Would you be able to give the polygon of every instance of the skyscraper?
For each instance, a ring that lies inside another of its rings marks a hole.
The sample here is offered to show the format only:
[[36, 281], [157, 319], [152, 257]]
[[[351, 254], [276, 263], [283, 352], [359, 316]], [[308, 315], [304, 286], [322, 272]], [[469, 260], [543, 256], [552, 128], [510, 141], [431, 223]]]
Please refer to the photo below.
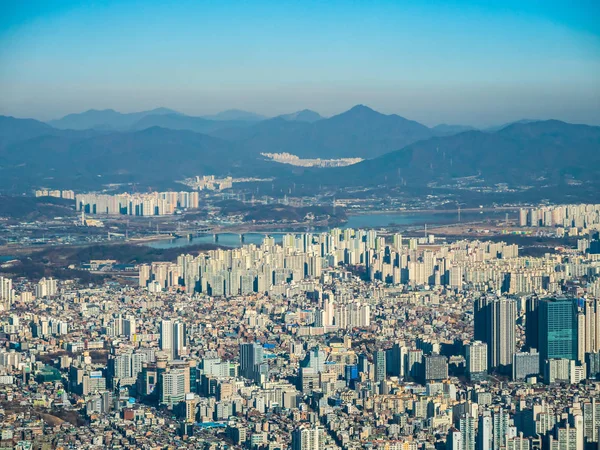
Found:
[[471, 415], [467, 414], [463, 414], [459, 420], [459, 428], [461, 436], [461, 441], [462, 445], [461, 450], [475, 450], [475, 419]]
[[539, 329], [538, 335], [540, 359], [541, 366], [548, 359], [577, 359], [578, 342], [577, 329], [578, 325], [577, 320], [577, 305], [575, 299], [562, 297], [560, 298], [550, 298], [542, 299], [539, 304]]
[[474, 314], [475, 322], [474, 326], [476, 336], [484, 337], [483, 342], [487, 343], [488, 361], [488, 370], [499, 369], [506, 372], [512, 363], [512, 359], [516, 346], [516, 304], [514, 300], [503, 298], [496, 298], [494, 299], [478, 299], [475, 306]]
[[160, 349], [168, 355], [170, 360], [179, 358], [185, 351], [187, 339], [186, 334], [187, 332], [185, 324], [177, 321], [173, 322], [172, 320], [162, 320], [160, 326]]
[[477, 450], [492, 450], [492, 444], [493, 424], [491, 415], [489, 411], [485, 411], [479, 418], [479, 424], [477, 434], [477, 439], [476, 446]]
[[539, 345], [538, 340], [539, 331], [538, 330], [538, 324], [539, 318], [538, 313], [539, 299], [536, 297], [531, 297], [526, 300], [526, 312], [525, 316], [526, 332], [526, 343], [525, 343], [527, 350], [531, 350], [533, 348], [538, 349]]
[[599, 439], [600, 423], [600, 403], [594, 398], [592, 398], [583, 404], [583, 432], [586, 443], [598, 443]]
[[405, 356], [405, 362], [404, 366], [405, 370], [405, 376], [408, 377], [416, 378], [420, 375], [423, 358], [423, 350], [412, 349], [407, 352]]
[[586, 299], [584, 305], [585, 322], [584, 329], [584, 334], [583, 338], [584, 342], [584, 353], [594, 353], [600, 351], [600, 299]]
[[263, 347], [257, 343], [242, 343], [240, 346], [240, 374], [247, 379], [256, 380], [260, 374], [261, 370], [260, 366], [263, 364], [264, 356]]
[[479, 341], [486, 342], [487, 336], [487, 325], [486, 308], [490, 300], [486, 297], [482, 296], [475, 300], [473, 308], [474, 318], [474, 340]]
[[377, 382], [384, 381], [386, 377], [386, 354], [384, 350], [380, 350], [375, 352], [373, 357], [375, 368], [375, 381]]
[[512, 425], [510, 417], [508, 412], [502, 409], [501, 407], [498, 411], [494, 411], [492, 416], [493, 422], [493, 429], [492, 450], [499, 450], [506, 446], [506, 442], [509, 432], [509, 427]]
[[162, 320], [160, 326], [160, 349], [164, 352], [168, 354], [170, 359], [172, 359], [173, 349], [173, 325], [172, 321], [168, 320]]
[[399, 343], [395, 343], [392, 348], [386, 350], [386, 370], [389, 375], [394, 376], [404, 376], [404, 358], [406, 349], [402, 347]]
[[14, 298], [14, 291], [12, 285], [12, 280], [8, 278], [0, 277], [0, 305], [3, 305], [5, 310], [9, 310]]
[[135, 317], [131, 316], [127, 316], [122, 322], [123, 325], [122, 334], [126, 336], [129, 340], [133, 340], [133, 338], [136, 333], [136, 322]]
[[186, 328], [185, 324], [176, 321], [173, 325], [173, 331], [172, 335], [173, 339], [173, 359], [179, 358], [184, 353], [186, 346]]

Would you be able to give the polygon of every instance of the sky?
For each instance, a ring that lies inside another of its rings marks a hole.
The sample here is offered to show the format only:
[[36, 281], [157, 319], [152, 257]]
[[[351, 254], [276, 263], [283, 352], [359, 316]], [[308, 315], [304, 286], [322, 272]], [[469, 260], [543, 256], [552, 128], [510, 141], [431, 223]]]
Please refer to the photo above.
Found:
[[362, 103], [386, 114], [395, 113], [431, 126], [441, 123], [489, 126], [521, 119], [554, 119], [600, 125], [600, 2], [596, 0], [515, 0], [311, 1], [273, 1], [131, 0], [109, 1], [1, 0], [0, 5], [0, 114], [49, 120], [74, 112], [111, 108], [125, 113], [165, 106], [190, 115], [211, 114], [234, 107], [272, 116], [308, 108], [328, 117]]

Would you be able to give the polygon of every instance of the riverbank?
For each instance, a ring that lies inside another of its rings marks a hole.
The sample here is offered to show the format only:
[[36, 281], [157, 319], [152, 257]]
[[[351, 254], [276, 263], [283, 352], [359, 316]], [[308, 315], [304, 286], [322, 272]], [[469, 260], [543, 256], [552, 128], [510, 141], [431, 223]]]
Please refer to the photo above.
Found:
[[[371, 214], [377, 215], [392, 214], [448, 214], [448, 215], [452, 214], [457, 215], [459, 210], [457, 209], [406, 209], [384, 210], [346, 210], [347, 216], [355, 216]], [[497, 212], [518, 211], [519, 207], [485, 207], [481, 208], [461, 208], [460, 213], [485, 212]]]

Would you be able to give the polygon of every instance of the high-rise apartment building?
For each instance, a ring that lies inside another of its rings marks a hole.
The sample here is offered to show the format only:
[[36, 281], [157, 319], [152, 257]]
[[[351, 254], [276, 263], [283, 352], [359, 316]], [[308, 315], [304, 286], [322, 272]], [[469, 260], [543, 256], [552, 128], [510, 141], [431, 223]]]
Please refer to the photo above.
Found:
[[314, 426], [302, 425], [292, 432], [292, 450], [322, 450], [325, 446], [325, 433], [323, 428], [318, 426]]
[[423, 380], [431, 381], [435, 381], [444, 380], [448, 378], [448, 365], [447, 358], [442, 355], [437, 355], [429, 355], [424, 357], [423, 368], [423, 375], [422, 373]]
[[486, 298], [477, 300], [475, 312], [475, 328], [477, 336], [485, 336], [483, 341], [487, 344], [488, 356], [488, 370], [498, 369], [506, 372], [512, 363], [512, 359], [516, 348], [516, 304], [514, 300], [505, 298]]
[[55, 296], [58, 292], [57, 280], [52, 278], [41, 278], [35, 287], [35, 294], [36, 298], [42, 298], [51, 297]]
[[550, 450], [583, 450], [583, 447], [579, 449], [578, 442], [577, 428], [567, 425], [555, 427], [554, 432], [548, 435], [546, 444], [544, 447]]
[[461, 441], [462, 445], [461, 450], [475, 450], [476, 432], [475, 419], [469, 414], [462, 414], [459, 420], [459, 428], [461, 436]]
[[[492, 413], [493, 429], [492, 450], [500, 450], [506, 446], [506, 441], [510, 434], [511, 428], [514, 428], [508, 411], [505, 411], [502, 407], [500, 409]], [[515, 435], [517, 431], [513, 429], [514, 433]]]
[[476, 449], [479, 450], [492, 450], [493, 423], [490, 411], [484, 411], [482, 415], [479, 418], [478, 428], [477, 432]]
[[529, 352], [525, 352], [515, 353], [513, 356], [512, 377], [514, 381], [526, 379], [528, 376], [535, 375], [540, 373], [540, 355], [534, 348]]
[[591, 398], [582, 405], [583, 417], [583, 432], [585, 443], [589, 445], [595, 443], [597, 446], [599, 442], [600, 426], [600, 402], [595, 398]]
[[476, 381], [484, 379], [487, 373], [488, 359], [488, 348], [486, 343], [479, 341], [475, 341], [466, 346], [466, 358], [467, 370], [470, 380]]
[[170, 359], [172, 359], [173, 351], [173, 322], [170, 320], [162, 320], [160, 326], [160, 337], [159, 341], [160, 349], [168, 355]]
[[5, 309], [3, 310], [8, 310], [12, 304], [14, 300], [14, 290], [12, 285], [12, 281], [11, 279], [0, 276], [0, 305]]

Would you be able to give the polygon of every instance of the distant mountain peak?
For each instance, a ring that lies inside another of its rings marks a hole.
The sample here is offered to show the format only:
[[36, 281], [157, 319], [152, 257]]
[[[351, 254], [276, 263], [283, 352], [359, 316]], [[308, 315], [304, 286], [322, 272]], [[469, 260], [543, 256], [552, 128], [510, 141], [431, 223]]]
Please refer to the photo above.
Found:
[[327, 120], [345, 120], [349, 119], [354, 120], [360, 120], [371, 119], [376, 120], [387, 116], [369, 107], [362, 104], [357, 105], [348, 110], [336, 115]]
[[174, 114], [181, 115], [182, 113], [172, 109], [164, 107], [158, 107], [156, 108], [145, 112], [148, 114]]
[[248, 114], [255, 115], [256, 113], [251, 112], [239, 109], [233, 108], [234, 109], [230, 109], [223, 111], [220, 113], [218, 114]]
[[68, 115], [72, 115], [84, 114], [97, 113], [116, 113], [121, 114], [115, 110], [111, 108], [103, 109], [98, 109], [92, 108], [80, 113], [72, 113]]
[[362, 104], [358, 104], [346, 111], [348, 113], [373, 113], [382, 114], [367, 106]]
[[522, 119], [514, 121], [495, 126], [492, 126], [485, 129], [485, 131], [494, 132], [507, 128], [514, 125], [523, 125], [538, 122], [541, 120], [535, 119]]
[[114, 113], [122, 115], [134, 115], [139, 114], [143, 115], [152, 114], [162, 114], [179, 113], [172, 109], [164, 107], [156, 107], [154, 109], [136, 112], [127, 113], [123, 113], [112, 108], [108, 108], [102, 109], [91, 108], [83, 112], [79, 113], [72, 113], [68, 115], [79, 115], [91, 113]]
[[386, 124], [385, 126], [390, 126], [392, 123], [395, 126], [408, 126], [408, 124], [416, 125], [421, 131], [425, 132], [425, 129], [430, 134], [431, 130], [426, 126], [415, 121], [410, 120], [396, 114], [384, 114], [362, 104], [358, 104], [348, 110], [326, 120], [341, 123], [365, 123], [363, 122]]
[[476, 128], [471, 126], [465, 125], [441, 124], [440, 124], [431, 128], [435, 135], [439, 136], [443, 136], [456, 134], [464, 132], [471, 131], [475, 130]]
[[229, 120], [252, 121], [260, 121], [265, 119], [266, 117], [256, 113], [242, 110], [238, 109], [230, 109], [218, 113], [213, 115], [202, 116], [203, 118], [211, 120]]
[[318, 113], [314, 111], [308, 109], [304, 109], [293, 113], [277, 116], [277, 118], [289, 121], [307, 122], [311, 123], [322, 119], [323, 117]]

